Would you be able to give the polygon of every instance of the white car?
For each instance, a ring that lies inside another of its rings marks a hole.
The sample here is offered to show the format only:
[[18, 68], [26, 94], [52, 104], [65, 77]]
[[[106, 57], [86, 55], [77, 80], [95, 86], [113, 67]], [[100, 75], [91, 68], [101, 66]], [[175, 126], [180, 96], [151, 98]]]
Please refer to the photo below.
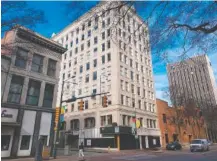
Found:
[[191, 152], [198, 151], [209, 151], [209, 145], [207, 139], [196, 139], [192, 140], [192, 141], [190, 145], [190, 150]]

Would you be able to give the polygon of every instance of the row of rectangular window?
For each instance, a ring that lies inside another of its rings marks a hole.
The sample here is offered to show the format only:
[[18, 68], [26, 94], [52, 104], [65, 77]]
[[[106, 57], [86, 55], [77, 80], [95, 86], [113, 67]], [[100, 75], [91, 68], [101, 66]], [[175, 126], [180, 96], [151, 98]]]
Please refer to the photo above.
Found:
[[[73, 46], [73, 41], [72, 39], [69, 46], [68, 42], [66, 45], [65, 43], [65, 48], [69, 49], [68, 48], [70, 47], [71, 49]], [[102, 31], [102, 40], [105, 40], [106, 36], [105, 30], [103, 33]], [[94, 44], [97, 44], [98, 42], [98, 37], [96, 37], [98, 36], [94, 37]], [[107, 29], [106, 33], [107, 31], [107, 38], [111, 37], [110, 36], [110, 29]], [[91, 37], [91, 30], [89, 30], [87, 34], [87, 38]], [[81, 36], [81, 42], [85, 40], [85, 36], [83, 33]], [[89, 48], [91, 44], [89, 43], [92, 41], [88, 40], [87, 43], [87, 47]], [[75, 38], [77, 39], [75, 41], [77, 46], [79, 43], [79, 38]], [[84, 42], [81, 46], [81, 51], [85, 50], [84, 49]], [[79, 49], [75, 49], [76, 51]]]
[[[138, 30], [136, 30], [133, 32], [131, 32], [131, 28], [132, 27], [128, 26], [128, 31], [122, 30], [120, 27], [118, 30], [118, 34], [119, 38], [122, 38], [122, 36], [124, 40], [131, 44], [133, 43], [136, 48], [137, 44], [139, 44], [139, 48], [141, 52], [142, 51], [142, 47], [141, 44], [138, 43], [143, 43], [143, 45], [148, 45], [148, 37], [147, 33], [146, 35], [142, 32], [143, 33], [139, 33]], [[133, 40], [134, 37], [134, 42]], [[142, 40], [143, 38], [143, 42]], [[143, 49], [145, 49], [144, 47]], [[137, 34], [138, 33], [140, 34]]]
[[[102, 43], [101, 47], [102, 45], [101, 50], [104, 51], [105, 51], [105, 48], [107, 44], [107, 50], [109, 50], [111, 47], [111, 43], [109, 39], [107, 42], [107, 43], [108, 44]], [[98, 49], [96, 46], [93, 50], [94, 53], [98, 51]], [[81, 47], [81, 53], [84, 49], [84, 44], [82, 44]], [[78, 52], [78, 47], [76, 47], [75, 50], [75, 54], [79, 53]], [[67, 53], [64, 54], [64, 58], [66, 61], [67, 57]], [[72, 57], [72, 51], [69, 52], [70, 55], [68, 56]], [[88, 41], [88, 47], [90, 47], [90, 41]]]
[[[111, 55], [109, 52], [107, 55], [107, 62], [110, 62], [111, 60]], [[94, 59], [93, 62], [93, 67], [97, 67], [97, 59]], [[90, 62], [86, 63], [86, 70], [89, 70], [90, 68]], [[105, 55], [103, 55], [102, 58], [102, 64], [106, 63], [105, 62]], [[83, 71], [83, 67], [84, 66], [80, 66], [80, 72], [81, 74]], [[75, 58], [74, 63], [75, 66], [77, 63], [77, 58]], [[63, 69], [66, 69], [66, 64], [64, 64], [63, 67]], [[72, 64], [71, 63], [70, 61], [68, 66], [71, 67]], [[82, 67], [82, 70], [81, 68]]]
[[[13, 103], [20, 103], [21, 96], [24, 84], [24, 77], [15, 75], [13, 75], [12, 78], [9, 91], [8, 98], [8, 102]], [[29, 81], [27, 95], [26, 100], [26, 104], [29, 105], [38, 106], [39, 98], [40, 94], [41, 82], [39, 81], [34, 80], [30, 79]], [[50, 107], [51, 109], [53, 101], [54, 85], [50, 84], [47, 84], [45, 85], [43, 103], [43, 107]]]
[[[112, 125], [113, 121], [112, 123], [112, 115], [107, 115], [103, 116], [100, 116], [101, 127], [108, 125]], [[84, 121], [84, 128], [91, 128], [95, 127], [95, 118], [93, 117], [87, 117], [89, 118], [85, 118]], [[80, 124], [80, 120], [78, 119], [74, 119], [70, 121], [70, 128], [73, 130], [78, 130], [83, 128], [79, 126], [82, 124]]]
[[[69, 39], [69, 35], [71, 36], [71, 39], [74, 35], [74, 31], [71, 31], [70, 34], [68, 34], [65, 36], [65, 38], [66, 39], [62, 38], [58, 40], [60, 44], [64, 44], [63, 43], [68, 41]], [[108, 27], [111, 23], [111, 20], [109, 16], [106, 21], [104, 20], [102, 20], [102, 28], [105, 28], [107, 24]], [[95, 23], [94, 28], [96, 31], [98, 28], [98, 19], [95, 19]], [[91, 24], [91, 20], [89, 20], [88, 23], [88, 28], [90, 28], [92, 23]], [[76, 30], [76, 34], [78, 35], [80, 30], [78, 27]], [[90, 34], [91, 30], [88, 30], [87, 34], [88, 36], [88, 38], [91, 34], [91, 32]], [[82, 31], [85, 31], [85, 26], [83, 23], [82, 27]], [[84, 39], [83, 37], [82, 35], [82, 39]]]
[[[111, 60], [111, 55], [109, 52], [107, 55], [107, 62], [110, 62]], [[94, 59], [93, 62], [93, 66], [94, 68], [97, 67], [97, 59]], [[90, 62], [86, 63], [86, 70], [87, 72], [90, 68]], [[82, 73], [83, 73], [83, 66], [82, 64], [79, 68], [79, 72]], [[105, 64], [105, 55], [103, 55], [102, 58], [102, 64]], [[65, 78], [65, 73], [63, 73], [63, 77], [62, 75], [63, 81]], [[65, 63], [63, 68], [65, 69], [66, 67]], [[69, 67], [71, 67], [71, 63], [70, 61]], [[70, 78], [70, 74], [69, 73], [68, 78]], [[76, 75], [76, 73], [73, 74]]]
[[[136, 93], [135, 91], [135, 87], [132, 83], [130, 87], [130, 83], [126, 82], [124, 84], [124, 82], [122, 79], [120, 85], [121, 83], [121, 88], [124, 92], [126, 90], [128, 92], [132, 91], [130, 92], [134, 94]], [[154, 97], [154, 93], [150, 91], [145, 92], [147, 91], [144, 89], [143, 90], [143, 97], [146, 98], [147, 98], [148, 95], [149, 99], [153, 99]], [[137, 93], [139, 96], [142, 96], [141, 91], [142, 89], [139, 87], [137, 87]]]
[[119, 25], [123, 27], [124, 28], [126, 28], [126, 23], [127, 21], [130, 25], [131, 26], [136, 30], [138, 30], [138, 32], [147, 34], [147, 30], [145, 26], [144, 27], [143, 22], [138, 22], [133, 18], [134, 16], [129, 13], [131, 12], [126, 11], [129, 9], [125, 10], [124, 8], [119, 8], [118, 11], [119, 14], [121, 15], [122, 21], [119, 21]]
[[[121, 104], [127, 106], [131, 107], [131, 105], [134, 109], [135, 105], [135, 98], [131, 98], [127, 96], [121, 95]], [[138, 100], [138, 107], [139, 109], [143, 109], [147, 111], [154, 112], [155, 112], [155, 105], [151, 103], [148, 104], [148, 103], [144, 101], [144, 108], [142, 108], [142, 105], [141, 100]]]
[[[122, 124], [125, 126], [131, 126], [132, 122], [136, 121], [135, 120], [135, 116], [122, 115]], [[148, 128], [157, 128], [156, 124], [156, 120], [150, 119], [146, 119], [147, 127]], [[138, 118], [136, 119], [140, 121], [140, 127], [143, 127], [143, 118]]]
[[[120, 66], [120, 70], [121, 76], [124, 76], [131, 79], [133, 82], [135, 78], [133, 77], [136, 75], [136, 79], [139, 84], [140, 81], [140, 77], [142, 77], [138, 74], [133, 74], [135, 73], [132, 71], [130, 71], [130, 75], [129, 76], [128, 69], [123, 67], [124, 66]], [[142, 82], [144, 86], [146, 86], [145, 82], [145, 78], [143, 76], [142, 78]], [[151, 77], [151, 70], [146, 71], [148, 72], [147, 75]], [[153, 87], [153, 85], [150, 86]]]
[[[128, 56], [120, 52], [119, 55], [120, 61], [125, 63], [126, 64], [130, 64], [130, 67], [134, 67], [135, 66], [139, 72], [140, 69], [138, 65], [138, 62], [137, 62], [133, 63], [133, 59], [129, 58], [128, 57]], [[136, 51], [135, 56], [137, 60], [138, 61], [142, 62], [140, 63], [145, 63], [146, 65], [151, 67], [151, 60], [146, 58], [145, 57], [145, 62], [144, 62], [144, 58], [143, 58], [144, 56], [140, 54], [140, 58], [139, 59], [138, 54]], [[143, 66], [141, 66], [141, 71], [144, 71]], [[133, 55], [132, 53], [131, 55]]]
[[[19, 67], [20, 68], [26, 69], [26, 67], [30, 59], [28, 56], [28, 51], [23, 49], [19, 48], [16, 54], [15, 66]], [[31, 71], [38, 72], [38, 73], [42, 73], [43, 71], [43, 66], [44, 58], [43, 56], [38, 54], [34, 54], [32, 60]], [[56, 69], [57, 61], [53, 60], [54, 59], [49, 59], [48, 62], [47, 71], [47, 75], [50, 76], [55, 77], [56, 73]]]

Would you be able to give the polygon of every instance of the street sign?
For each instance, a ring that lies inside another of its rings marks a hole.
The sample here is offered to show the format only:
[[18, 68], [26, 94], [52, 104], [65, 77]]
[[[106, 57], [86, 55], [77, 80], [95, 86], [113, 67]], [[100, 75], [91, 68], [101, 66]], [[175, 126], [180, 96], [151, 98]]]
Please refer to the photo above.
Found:
[[119, 133], [119, 127], [115, 127], [115, 133]]

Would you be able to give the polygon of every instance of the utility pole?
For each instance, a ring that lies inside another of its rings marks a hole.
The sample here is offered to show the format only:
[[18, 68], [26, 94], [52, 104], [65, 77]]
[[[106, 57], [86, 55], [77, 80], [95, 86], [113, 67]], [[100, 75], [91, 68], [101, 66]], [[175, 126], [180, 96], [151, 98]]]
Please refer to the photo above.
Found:
[[[57, 151], [57, 141], [59, 138], [60, 123], [60, 115], [59, 115], [58, 122], [56, 127], [58, 128], [56, 129], [55, 130], [54, 136], [54, 140], [53, 155], [54, 159], [56, 159]], [[60, 103], [58, 109], [59, 107], [59, 114], [61, 112], [62, 105], [63, 99], [62, 101], [63, 95], [63, 93], [65, 81], [69, 80], [70, 79], [75, 77], [76, 76], [72, 76], [72, 77], [66, 80], [63, 80], [62, 87], [61, 88]], [[77, 83], [72, 83], [75, 84]]]
[[[54, 141], [53, 156], [55, 160], [56, 158], [57, 148], [56, 145], [57, 147], [56, 143], [57, 145], [57, 140], [59, 136], [59, 132], [60, 122], [60, 117], [59, 115], [57, 126], [56, 125], [57, 129], [55, 131], [54, 137]], [[61, 111], [62, 104], [63, 90], [65, 81], [63, 81], [61, 89], [60, 104], [58, 108], [59, 108], [59, 114]]]

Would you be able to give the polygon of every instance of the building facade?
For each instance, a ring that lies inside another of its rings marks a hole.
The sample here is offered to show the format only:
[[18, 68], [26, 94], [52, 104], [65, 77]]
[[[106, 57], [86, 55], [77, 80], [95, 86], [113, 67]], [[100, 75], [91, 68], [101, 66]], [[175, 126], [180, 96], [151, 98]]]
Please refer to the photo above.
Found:
[[[204, 113], [207, 111], [217, 108], [217, 93], [215, 79], [213, 72], [212, 67], [207, 55], [199, 55], [201, 56], [196, 56], [177, 63], [167, 65], [167, 69], [169, 81], [170, 93], [172, 102], [175, 106], [179, 106], [185, 104], [190, 100], [194, 101], [200, 109], [202, 109]], [[216, 120], [212, 125], [207, 122], [208, 128], [209, 139], [213, 141], [217, 141]]]
[[38, 34], [30, 30], [20, 26], [16, 26], [15, 28], [7, 32], [2, 40], [1, 63], [1, 74], [2, 78], [1, 91], [1, 126], [1, 157], [20, 157], [34, 155], [37, 142], [40, 137], [44, 137], [44, 145], [51, 145], [53, 138], [53, 120], [56, 103], [56, 99], [55, 99], [57, 91], [61, 56], [66, 50], [57, 43], [41, 36]]
[[[187, 115], [182, 115], [177, 116], [178, 109], [173, 107], [169, 107], [168, 102], [158, 99], [156, 100], [157, 104], [158, 114], [159, 126], [161, 131], [162, 141], [162, 147], [166, 147], [167, 144], [171, 142], [179, 140], [179, 142], [183, 145], [189, 144], [190, 143], [192, 139], [202, 138], [206, 138], [207, 135], [206, 126], [204, 122], [202, 117], [194, 118], [192, 116], [188, 117]], [[179, 124], [177, 122], [181, 120], [183, 120], [183, 122]], [[182, 109], [181, 107], [179, 113], [182, 113]]]
[[[85, 146], [98, 147], [106, 147], [110, 146], [122, 149], [123, 145], [127, 138], [135, 138], [133, 134], [129, 131], [129, 135], [123, 135], [119, 138], [114, 133], [104, 134], [101, 129], [105, 127], [110, 126], [114, 123], [118, 126], [127, 127], [135, 126], [135, 117], [141, 123], [137, 131], [140, 142], [140, 148], [146, 148], [156, 146], [160, 146], [160, 132], [158, 127], [157, 114], [152, 67], [151, 55], [149, 47], [149, 42], [148, 29], [141, 18], [136, 13], [134, 9], [127, 6], [120, 7], [119, 9], [108, 9], [113, 6], [121, 4], [118, 2], [100, 2], [97, 6], [93, 8], [87, 13], [68, 26], [58, 34], [51, 38], [60, 43], [69, 50], [62, 56], [59, 86], [57, 100], [57, 105], [59, 105], [62, 81], [66, 80], [78, 84], [65, 83], [63, 94], [63, 100], [71, 98], [72, 96], [79, 97], [95, 94], [106, 93], [108, 100], [108, 107], [102, 107], [102, 96], [89, 97], [83, 98], [84, 104], [84, 109], [79, 109], [79, 98], [76, 102], [66, 103], [67, 109], [64, 117], [66, 124], [66, 131], [71, 130], [74, 135], [80, 140], [77, 142], [85, 141]], [[128, 10], [127, 14], [123, 19], [119, 18]], [[112, 144], [116, 142], [122, 144], [119, 146]], [[132, 148], [134, 146], [128, 145], [124, 147]], [[115, 131], [119, 131], [117, 127]]]

